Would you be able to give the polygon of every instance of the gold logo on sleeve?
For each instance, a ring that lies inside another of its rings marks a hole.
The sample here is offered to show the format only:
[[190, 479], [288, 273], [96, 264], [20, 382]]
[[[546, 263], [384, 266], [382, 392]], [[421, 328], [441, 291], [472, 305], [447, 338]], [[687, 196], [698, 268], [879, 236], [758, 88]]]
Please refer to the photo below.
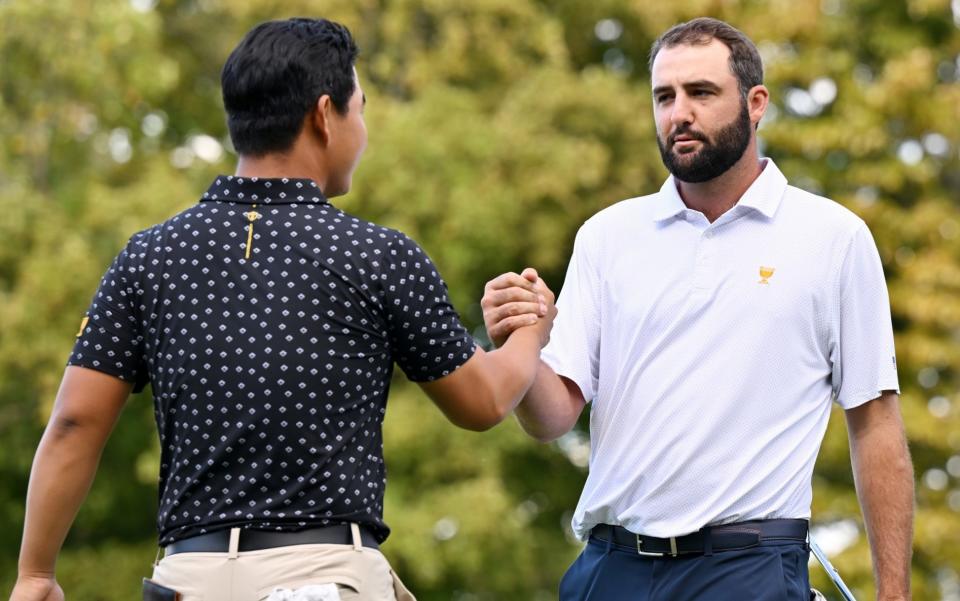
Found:
[[769, 280], [773, 275], [776, 269], [772, 267], [760, 266], [759, 269], [759, 274], [761, 278], [758, 283], [764, 285], [769, 284]]
[[82, 320], [79, 330], [76, 335], [76, 337], [78, 337], [82, 335], [89, 321], [89, 316], [85, 316]]

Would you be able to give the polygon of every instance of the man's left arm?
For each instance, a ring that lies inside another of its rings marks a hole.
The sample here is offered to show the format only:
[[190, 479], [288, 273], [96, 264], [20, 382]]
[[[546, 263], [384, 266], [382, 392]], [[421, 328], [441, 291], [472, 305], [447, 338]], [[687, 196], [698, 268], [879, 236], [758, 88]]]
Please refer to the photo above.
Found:
[[910, 569], [912, 550], [914, 502], [914, 476], [899, 405], [899, 397], [894, 391], [885, 391], [878, 398], [846, 410], [846, 415], [854, 477], [872, 554], [879, 601], [910, 600]]

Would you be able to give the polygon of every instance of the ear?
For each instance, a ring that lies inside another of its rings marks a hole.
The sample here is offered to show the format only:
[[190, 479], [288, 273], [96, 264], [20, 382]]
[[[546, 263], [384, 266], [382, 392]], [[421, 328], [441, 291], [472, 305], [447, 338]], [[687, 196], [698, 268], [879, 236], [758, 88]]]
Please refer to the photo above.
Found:
[[747, 106], [751, 121], [754, 126], [758, 124], [764, 115], [769, 102], [769, 91], [764, 85], [756, 85], [748, 92], [747, 99]]
[[334, 106], [329, 95], [323, 95], [317, 99], [316, 103], [307, 118], [319, 138], [324, 145], [329, 144], [331, 131], [331, 118]]

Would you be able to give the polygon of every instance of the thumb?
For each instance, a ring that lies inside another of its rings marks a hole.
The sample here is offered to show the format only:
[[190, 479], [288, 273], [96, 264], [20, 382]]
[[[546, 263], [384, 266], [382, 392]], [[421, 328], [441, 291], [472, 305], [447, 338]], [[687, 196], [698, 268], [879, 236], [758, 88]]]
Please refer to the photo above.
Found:
[[533, 267], [525, 268], [521, 274], [522, 277], [526, 279], [532, 283], [536, 283], [539, 278], [537, 271]]

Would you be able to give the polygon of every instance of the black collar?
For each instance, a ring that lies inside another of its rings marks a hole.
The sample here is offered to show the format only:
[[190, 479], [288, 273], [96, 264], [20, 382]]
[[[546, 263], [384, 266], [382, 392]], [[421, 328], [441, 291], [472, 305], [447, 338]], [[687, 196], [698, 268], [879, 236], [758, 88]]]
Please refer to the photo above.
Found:
[[328, 202], [314, 180], [303, 178], [272, 178], [242, 177], [230, 175], [219, 175], [204, 194], [201, 201], [220, 201], [247, 204], [321, 204]]

